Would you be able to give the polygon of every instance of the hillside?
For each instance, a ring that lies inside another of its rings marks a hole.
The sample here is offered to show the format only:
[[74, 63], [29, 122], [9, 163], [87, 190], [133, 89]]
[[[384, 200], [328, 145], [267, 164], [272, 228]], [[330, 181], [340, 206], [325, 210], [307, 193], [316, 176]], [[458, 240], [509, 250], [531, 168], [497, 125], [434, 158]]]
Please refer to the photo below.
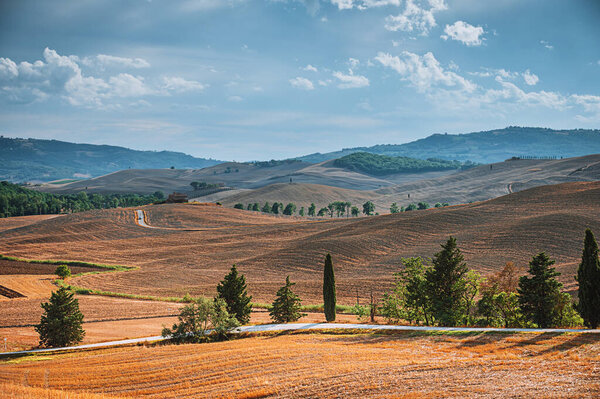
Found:
[[84, 144], [78, 144], [53, 140], [27, 139], [0, 137], [0, 179], [12, 182], [39, 181], [50, 181], [62, 179], [79, 179], [99, 176], [125, 169], [171, 168], [169, 167], [197, 169], [214, 165], [221, 162], [212, 159], [196, 158], [183, 153], [167, 151], [139, 151], [117, 146]]
[[24, 257], [81, 260], [111, 264], [123, 264], [141, 267], [134, 271], [90, 275], [73, 278], [71, 284], [108, 291], [160, 296], [182, 296], [186, 293], [214, 295], [214, 288], [234, 262], [247, 277], [249, 290], [256, 302], [270, 302], [287, 274], [295, 281], [298, 294], [309, 304], [322, 302], [322, 261], [325, 253], [331, 253], [334, 259], [339, 303], [348, 304], [355, 302], [357, 290], [361, 298], [366, 299], [372, 289], [378, 296], [390, 287], [403, 257], [414, 256], [431, 257], [450, 234], [456, 236], [469, 266], [485, 274], [497, 271], [508, 261], [513, 261], [522, 272], [535, 252], [546, 251], [556, 262], [567, 291], [575, 288], [573, 276], [580, 258], [584, 230], [588, 227], [596, 232], [600, 232], [600, 181], [537, 187], [483, 202], [444, 208], [370, 217], [314, 220], [292, 217], [278, 217], [222, 207], [193, 205], [157, 205], [144, 207], [150, 226], [172, 228], [168, 230], [143, 228], [135, 224], [133, 210], [119, 209], [93, 211], [63, 216], [0, 233], [5, 254]]
[[595, 153], [600, 153], [600, 130], [587, 130], [583, 129], [565, 130], [556, 130], [543, 128], [523, 127], [509, 127], [502, 129], [462, 134], [434, 134], [426, 138], [403, 144], [376, 145], [369, 147], [360, 147], [344, 149], [340, 151], [321, 154], [317, 153], [295, 158], [308, 162], [316, 163], [339, 158], [352, 153], [361, 152], [392, 156], [402, 156], [422, 159], [433, 158], [439, 158], [447, 160], [472, 161], [478, 163], [486, 163], [499, 162], [514, 156], [557, 157], [575, 157]]
[[406, 157], [400, 157], [375, 154], [364, 152], [357, 152], [334, 160], [333, 165], [340, 168], [378, 176], [382, 176], [403, 173], [417, 173], [448, 170], [455, 170], [474, 166], [471, 162], [466, 163], [430, 158], [426, 160]]

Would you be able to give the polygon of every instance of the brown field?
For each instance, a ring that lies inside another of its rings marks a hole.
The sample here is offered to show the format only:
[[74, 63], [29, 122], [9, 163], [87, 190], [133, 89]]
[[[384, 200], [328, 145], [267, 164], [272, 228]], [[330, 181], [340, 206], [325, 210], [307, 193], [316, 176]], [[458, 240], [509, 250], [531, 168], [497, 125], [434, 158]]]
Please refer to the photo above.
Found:
[[57, 355], [44, 355], [0, 361], [0, 380], [16, 387], [44, 388], [68, 392], [157, 398], [216, 397], [256, 398], [265, 397], [392, 397], [403, 398], [448, 397], [553, 397], [586, 398], [600, 396], [600, 341], [596, 334], [541, 334], [419, 335], [403, 333], [397, 334], [312, 334], [259, 336], [212, 344], [116, 348]]
[[31, 216], [25, 216], [6, 218], [0, 218], [0, 231], [3, 231], [12, 229], [22, 227], [42, 221], [54, 218], [61, 215], [33, 215]]
[[186, 205], [161, 205], [144, 207], [151, 225], [175, 228], [193, 228], [199, 231], [149, 229], [135, 225], [133, 209], [123, 209], [95, 211], [64, 216], [0, 234], [1, 244], [0, 252], [25, 258], [81, 260], [102, 263], [140, 266], [138, 270], [82, 276], [71, 280], [75, 285], [108, 291], [159, 296], [214, 295], [215, 287], [234, 262], [247, 277], [249, 289], [256, 302], [271, 302], [277, 289], [288, 274], [298, 283], [296, 289], [307, 304], [321, 302], [322, 261], [325, 254], [330, 252], [334, 259], [339, 303], [354, 304], [357, 292], [364, 302], [372, 289], [378, 296], [391, 286], [394, 272], [399, 270], [401, 258], [409, 256], [432, 256], [449, 235], [455, 235], [470, 267], [485, 274], [495, 271], [511, 260], [523, 271], [534, 254], [544, 250], [555, 259], [566, 289], [572, 291], [577, 287], [573, 278], [581, 253], [583, 233], [586, 226], [600, 232], [600, 181], [539, 187], [483, 202], [439, 209], [373, 217], [314, 220], [267, 216], [258, 213], [217, 207]]

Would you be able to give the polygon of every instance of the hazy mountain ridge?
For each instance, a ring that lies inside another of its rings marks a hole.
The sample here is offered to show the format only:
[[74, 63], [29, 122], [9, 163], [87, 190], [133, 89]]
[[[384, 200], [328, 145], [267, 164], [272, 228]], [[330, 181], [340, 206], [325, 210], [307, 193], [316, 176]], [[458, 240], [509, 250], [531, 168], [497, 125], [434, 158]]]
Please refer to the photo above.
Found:
[[316, 163], [339, 158], [357, 152], [365, 152], [382, 155], [411, 157], [420, 159], [439, 158], [447, 160], [470, 161], [478, 163], [487, 163], [500, 162], [514, 156], [563, 157], [576, 157], [600, 152], [600, 130], [581, 129], [557, 130], [546, 128], [510, 126], [502, 129], [460, 134], [434, 134], [425, 138], [403, 144], [381, 144], [368, 147], [345, 148], [340, 151], [325, 153], [316, 153], [295, 158], [303, 161]]
[[103, 175], [120, 170], [132, 168], [138, 169], [159, 168], [198, 169], [222, 163], [212, 159], [197, 158], [183, 153], [168, 151], [140, 151], [117, 146], [72, 143], [54, 140], [28, 139], [0, 137], [0, 180], [19, 182], [33, 180], [50, 181], [60, 179], [92, 177]]

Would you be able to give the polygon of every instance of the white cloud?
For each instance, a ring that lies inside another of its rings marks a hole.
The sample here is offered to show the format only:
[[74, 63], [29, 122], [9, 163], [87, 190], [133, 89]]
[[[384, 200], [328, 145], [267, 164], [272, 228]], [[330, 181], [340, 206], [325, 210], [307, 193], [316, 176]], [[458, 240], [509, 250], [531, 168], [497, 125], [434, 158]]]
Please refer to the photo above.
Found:
[[588, 95], [570, 95], [570, 99], [577, 104], [582, 106], [585, 111], [590, 113], [595, 114], [596, 117], [600, 118], [600, 96]]
[[330, 79], [326, 79], [328, 80], [319, 80], [318, 83], [320, 86], [325, 86], [323, 87], [327, 86], [332, 83], [332, 80]]
[[462, 21], [457, 21], [452, 25], [446, 25], [444, 30], [445, 34], [441, 36], [446, 41], [449, 37], [453, 40], [459, 41], [468, 46], [480, 46], [484, 40], [481, 36], [485, 33], [483, 28], [474, 26]]
[[400, 56], [392, 56], [391, 54], [380, 52], [375, 59], [385, 67], [389, 68], [397, 72], [401, 77], [401, 79], [407, 81], [420, 92], [426, 92], [435, 87], [442, 87], [471, 92], [475, 90], [477, 86], [472, 82], [466, 79], [454, 72], [445, 70], [430, 51], [422, 56], [404, 50]]
[[239, 102], [243, 101], [243, 98], [239, 96], [230, 96], [228, 99], [229, 101], [234, 102]]
[[68, 56], [60, 55], [55, 50], [46, 48], [43, 53], [43, 60], [38, 60], [32, 63], [26, 62], [17, 63], [7, 58], [0, 58], [0, 92], [6, 101], [18, 103], [28, 103], [45, 100], [53, 96], [63, 100], [74, 106], [101, 108], [119, 107], [118, 104], [111, 103], [115, 99], [141, 97], [152, 95], [168, 95], [172, 92], [180, 92], [190, 90], [200, 90], [205, 87], [201, 83], [177, 77], [163, 78], [162, 82], [147, 83], [143, 76], [137, 76], [127, 73], [120, 73], [110, 76], [93, 76], [84, 74], [80, 66], [100, 66], [103, 71], [105, 66], [128, 68], [146, 68], [150, 66], [145, 60], [101, 55], [81, 59], [75, 55]]
[[310, 64], [307, 65], [307, 66], [302, 69], [305, 71], [319, 72], [318, 71], [318, 69]]
[[538, 76], [532, 73], [531, 73], [529, 69], [527, 69], [522, 75], [524, 80], [526, 84], [532, 86], [537, 84], [539, 80]]
[[349, 58], [348, 62], [350, 66], [350, 68], [354, 69], [355, 68], [360, 64], [360, 61], [357, 59], [353, 58]]
[[314, 86], [312, 82], [308, 79], [301, 77], [297, 77], [295, 78], [289, 80], [289, 81], [292, 86], [298, 88], [306, 90], [313, 90]]
[[401, 0], [331, 0], [331, 3], [336, 6], [341, 10], [356, 8], [362, 10], [369, 8], [375, 7], [392, 6], [398, 6], [401, 4]]
[[386, 18], [385, 29], [392, 31], [400, 31], [411, 32], [416, 31], [423, 35], [427, 35], [430, 29], [436, 26], [436, 21], [434, 15], [437, 12], [448, 9], [444, 0], [429, 0], [429, 10], [419, 6], [414, 2], [417, 0], [406, 0], [406, 3], [404, 11], [396, 16], [390, 15]]
[[554, 48], [555, 47], [548, 42], [544, 40], [540, 40], [540, 44], [545, 47], [545, 48], [549, 50], [553, 50]]
[[149, 68], [151, 63], [141, 58], [129, 58], [100, 54], [94, 57], [86, 57], [81, 61], [83, 65], [90, 66], [98, 66], [102, 68], [111, 67], [123, 67], [139, 69], [142, 68]]
[[339, 80], [340, 82], [337, 87], [342, 89], [359, 88], [369, 86], [370, 82], [366, 77], [359, 75], [354, 75], [351, 69], [347, 75], [343, 73], [338, 71], [333, 73], [333, 76]]
[[169, 91], [181, 92], [194, 91], [201, 91], [205, 89], [206, 85], [196, 81], [191, 80], [187, 80], [183, 78], [179, 77], [163, 77], [163, 88]]

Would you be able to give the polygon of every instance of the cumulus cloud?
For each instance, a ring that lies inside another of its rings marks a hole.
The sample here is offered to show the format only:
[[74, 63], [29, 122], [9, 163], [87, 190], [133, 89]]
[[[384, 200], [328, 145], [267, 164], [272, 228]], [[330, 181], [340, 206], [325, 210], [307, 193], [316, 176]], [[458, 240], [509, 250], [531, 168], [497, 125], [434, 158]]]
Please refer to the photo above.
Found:
[[477, 86], [472, 82], [466, 79], [454, 72], [444, 69], [431, 52], [426, 53], [422, 56], [404, 50], [400, 56], [393, 56], [388, 53], [379, 52], [375, 59], [382, 65], [395, 71], [400, 75], [401, 79], [408, 82], [420, 92], [426, 92], [435, 87], [441, 87], [452, 88], [469, 92], [474, 91]]
[[333, 73], [333, 76], [339, 80], [337, 87], [343, 89], [360, 88], [364, 87], [369, 86], [370, 82], [366, 77], [359, 75], [354, 75], [353, 71], [350, 69], [348, 75], [338, 71]]
[[6, 100], [16, 103], [28, 103], [45, 100], [53, 96], [64, 100], [71, 105], [86, 107], [107, 107], [112, 99], [140, 97], [151, 95], [167, 95], [172, 92], [179, 92], [191, 90], [202, 90], [205, 86], [195, 81], [190, 81], [177, 77], [163, 78], [162, 83], [147, 83], [144, 77], [127, 73], [120, 73], [110, 76], [93, 76], [84, 74], [80, 65], [87, 66], [115, 67], [128, 68], [148, 68], [151, 64], [140, 58], [128, 58], [105, 55], [99, 55], [81, 59], [75, 55], [65, 56], [52, 49], [46, 48], [43, 52], [43, 60], [38, 60], [32, 63], [26, 62], [17, 63], [7, 58], [0, 58], [0, 91]]
[[230, 96], [228, 99], [229, 101], [234, 102], [239, 102], [243, 101], [243, 98], [239, 96]]
[[289, 80], [289, 81], [292, 86], [298, 88], [306, 90], [313, 90], [314, 86], [312, 82], [308, 79], [301, 77], [297, 77], [295, 78]]
[[318, 69], [310, 64], [307, 65], [307, 66], [302, 69], [305, 71], [318, 72]]
[[385, 21], [385, 28], [390, 31], [418, 32], [423, 35], [427, 35], [431, 29], [437, 25], [434, 14], [440, 11], [446, 10], [447, 6], [444, 0], [428, 0], [429, 8], [422, 7], [417, 4], [415, 0], [406, 0], [405, 10], [397, 15], [389, 15]]
[[537, 84], [539, 80], [538, 76], [532, 73], [531, 73], [529, 69], [527, 69], [522, 75], [524, 80], [526, 84], [532, 86]]
[[179, 92], [196, 91], [201, 91], [205, 89], [206, 85], [196, 81], [191, 80], [187, 80], [182, 77], [163, 77], [163, 88], [169, 91]]
[[483, 42], [484, 39], [481, 36], [485, 33], [483, 28], [478, 26], [474, 26], [462, 21], [457, 21], [452, 25], [446, 25], [444, 30], [445, 34], [441, 36], [444, 40], [450, 39], [454, 40], [459, 41], [468, 46], [480, 46]]
[[545, 48], [549, 50], [553, 50], [554, 48], [555, 47], [548, 42], [544, 40], [540, 40], [540, 44], [545, 47]]

